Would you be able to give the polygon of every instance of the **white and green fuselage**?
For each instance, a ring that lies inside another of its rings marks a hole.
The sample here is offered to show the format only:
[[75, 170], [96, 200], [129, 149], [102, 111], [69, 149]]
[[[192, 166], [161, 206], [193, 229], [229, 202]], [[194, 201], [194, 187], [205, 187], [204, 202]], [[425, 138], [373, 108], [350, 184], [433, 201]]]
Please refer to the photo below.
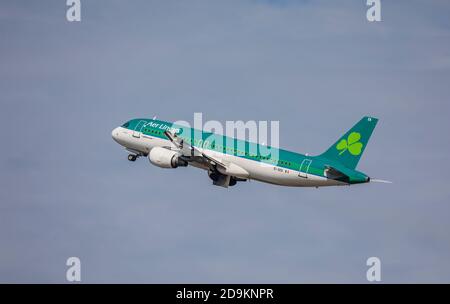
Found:
[[[370, 177], [354, 169], [378, 120], [370, 117], [365, 117], [324, 153], [318, 156], [309, 156], [277, 148], [254, 143], [182, 126], [154, 119], [133, 119], [116, 128], [111, 132], [114, 140], [131, 152], [131, 160], [137, 156], [148, 156], [151, 163], [164, 168], [175, 168], [179, 162], [207, 170], [211, 178], [219, 176], [229, 177], [226, 186], [236, 184], [229, 181], [242, 181], [250, 179], [278, 185], [304, 187], [314, 187], [357, 184], [370, 181]], [[167, 131], [176, 134], [177, 138], [190, 146], [204, 157], [192, 157], [184, 155], [179, 151], [179, 146], [168, 137]], [[174, 162], [174, 157], [180, 158], [178, 162]]]

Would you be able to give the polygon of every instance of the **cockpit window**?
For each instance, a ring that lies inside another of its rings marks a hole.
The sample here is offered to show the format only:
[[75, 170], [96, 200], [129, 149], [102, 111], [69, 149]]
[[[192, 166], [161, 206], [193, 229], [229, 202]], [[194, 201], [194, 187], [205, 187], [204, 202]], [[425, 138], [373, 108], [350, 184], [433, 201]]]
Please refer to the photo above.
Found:
[[128, 122], [125, 123], [121, 126], [124, 128], [128, 128], [128, 127], [130, 123]]

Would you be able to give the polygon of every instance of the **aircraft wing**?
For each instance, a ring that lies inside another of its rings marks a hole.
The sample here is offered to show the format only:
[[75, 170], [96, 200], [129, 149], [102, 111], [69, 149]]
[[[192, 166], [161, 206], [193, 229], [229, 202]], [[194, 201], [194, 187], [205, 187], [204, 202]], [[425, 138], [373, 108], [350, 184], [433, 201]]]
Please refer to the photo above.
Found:
[[195, 161], [199, 162], [203, 164], [207, 164], [211, 169], [216, 169], [216, 167], [220, 167], [221, 171], [227, 171], [227, 165], [221, 161], [210, 155], [208, 155], [186, 142], [175, 134], [168, 131], [163, 132], [169, 139], [179, 150], [182, 155], [189, 161]]

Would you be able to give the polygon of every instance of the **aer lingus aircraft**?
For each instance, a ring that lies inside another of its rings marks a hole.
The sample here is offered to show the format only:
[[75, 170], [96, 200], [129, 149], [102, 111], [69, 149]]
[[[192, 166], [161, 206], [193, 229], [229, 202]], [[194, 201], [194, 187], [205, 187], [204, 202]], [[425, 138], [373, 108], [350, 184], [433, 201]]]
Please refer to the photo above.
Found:
[[[255, 180], [278, 185], [304, 187], [314, 187], [359, 184], [371, 181], [370, 177], [355, 169], [364, 151], [378, 120], [372, 117], [364, 117], [340, 138], [325, 152], [316, 156], [310, 156], [271, 147], [262, 146], [258, 144], [154, 119], [133, 119], [116, 128], [112, 132], [113, 139], [129, 151], [128, 160], [134, 161], [141, 156], [146, 156], [152, 164], [162, 168], [170, 168], [185, 167], [189, 165], [206, 170], [214, 185], [225, 187], [234, 186], [238, 181]], [[268, 156], [259, 152], [268, 150], [272, 151]]]

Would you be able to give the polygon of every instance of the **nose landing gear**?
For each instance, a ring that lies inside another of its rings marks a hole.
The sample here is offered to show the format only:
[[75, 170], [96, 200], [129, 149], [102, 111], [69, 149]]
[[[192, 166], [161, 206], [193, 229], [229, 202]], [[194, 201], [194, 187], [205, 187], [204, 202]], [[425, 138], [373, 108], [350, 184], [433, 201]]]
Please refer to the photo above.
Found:
[[136, 160], [138, 156], [134, 154], [129, 154], [128, 156], [128, 160], [133, 162], [136, 161]]

